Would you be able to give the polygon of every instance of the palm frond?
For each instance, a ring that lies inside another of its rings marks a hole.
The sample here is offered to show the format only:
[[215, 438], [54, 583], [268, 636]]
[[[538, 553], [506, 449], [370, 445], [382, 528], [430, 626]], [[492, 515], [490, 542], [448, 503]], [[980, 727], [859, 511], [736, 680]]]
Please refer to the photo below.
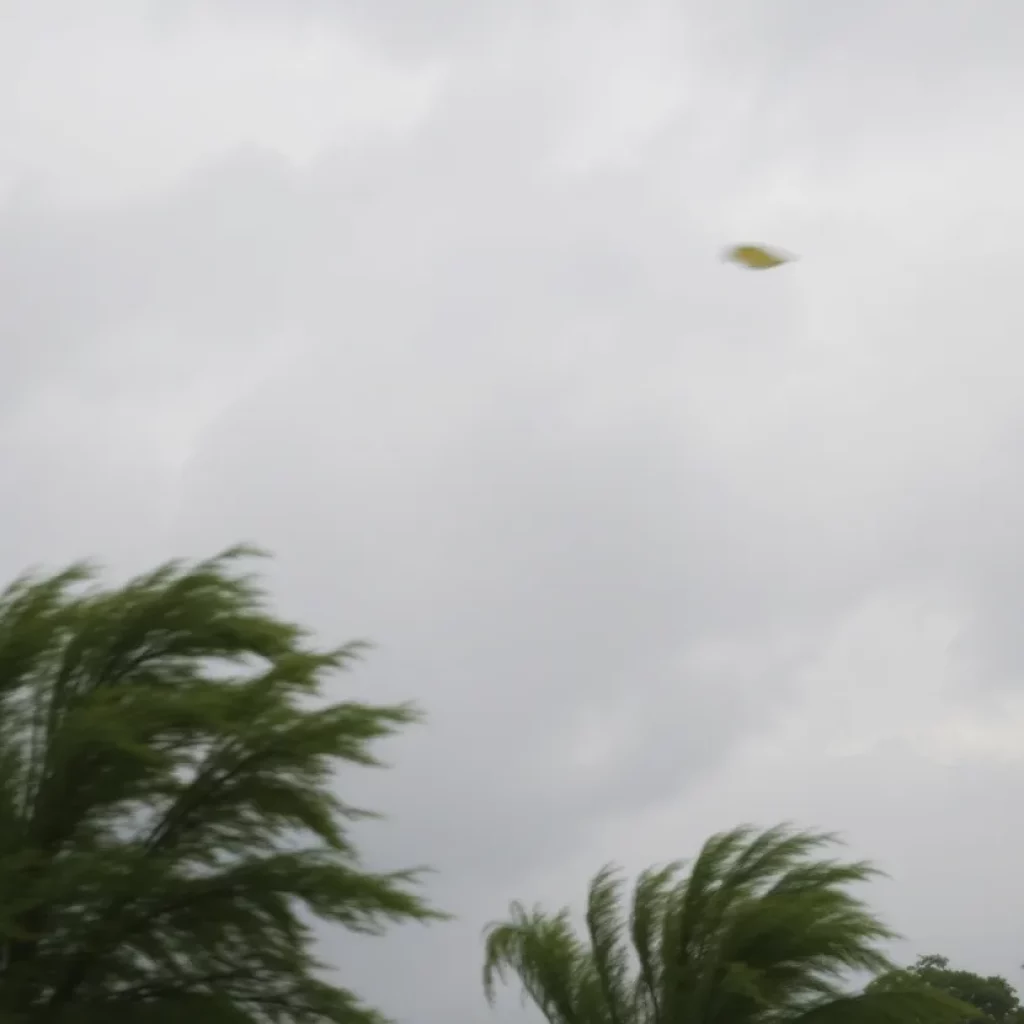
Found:
[[609, 1024], [631, 1024], [630, 1019], [633, 999], [629, 955], [625, 940], [625, 918], [620, 898], [623, 885], [616, 868], [609, 864], [592, 879], [588, 896], [586, 919], [593, 964]]
[[493, 1003], [496, 996], [496, 984], [515, 976], [522, 987], [524, 996], [529, 998], [551, 1024], [589, 1024], [580, 1017], [577, 998], [592, 966], [586, 951], [574, 933], [566, 910], [550, 917], [539, 910], [529, 911], [520, 903], [512, 903], [508, 922], [491, 924], [486, 930], [483, 982], [487, 999]]
[[662, 940], [666, 916], [672, 901], [675, 880], [683, 862], [675, 862], [660, 868], [651, 868], [641, 874], [635, 886], [630, 915], [630, 935], [638, 964], [638, 973], [635, 985], [635, 1004], [641, 1024], [663, 1024], [661, 1001], [663, 962]]
[[850, 888], [878, 875], [869, 863], [823, 858], [822, 849], [838, 841], [834, 835], [779, 826], [761, 832], [748, 825], [710, 837], [685, 876], [677, 863], [643, 873], [636, 882], [627, 923], [620, 902], [621, 882], [613, 867], [604, 868], [591, 882], [587, 907], [587, 942], [572, 933], [567, 910], [552, 918], [514, 904], [511, 920], [490, 930], [484, 972], [485, 992], [493, 1002], [496, 982], [515, 975], [525, 992], [553, 1024], [831, 1024], [873, 1024], [875, 1013], [886, 1024], [924, 1024], [923, 1016], [933, 1004], [927, 995], [899, 992], [889, 1001], [849, 994], [848, 986], [855, 973], [885, 971], [892, 965], [882, 950], [893, 934]]

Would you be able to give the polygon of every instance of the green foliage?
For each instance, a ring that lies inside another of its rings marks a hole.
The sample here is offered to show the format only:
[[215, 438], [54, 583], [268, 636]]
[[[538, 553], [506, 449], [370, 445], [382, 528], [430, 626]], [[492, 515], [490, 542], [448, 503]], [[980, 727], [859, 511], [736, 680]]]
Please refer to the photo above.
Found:
[[508, 921], [490, 925], [486, 935], [483, 980], [488, 1000], [495, 999], [497, 984], [513, 978], [551, 1024], [841, 1024], [954, 1024], [962, 1008], [938, 992], [917, 988], [852, 992], [843, 981], [852, 972], [878, 973], [892, 967], [878, 947], [893, 935], [848, 888], [877, 874], [869, 864], [816, 858], [817, 850], [835, 840], [829, 835], [796, 831], [783, 826], [760, 832], [745, 827], [711, 837], [686, 875], [678, 863], [643, 873], [637, 882], [628, 911], [622, 904], [622, 884], [613, 868], [606, 868], [590, 883], [584, 939], [575, 932], [567, 908], [554, 915], [513, 903]]
[[368, 813], [347, 805], [333, 793], [334, 772], [341, 763], [376, 766], [371, 744], [418, 718], [413, 707], [324, 702], [320, 692], [326, 675], [349, 664], [359, 649], [315, 650], [303, 629], [272, 616], [257, 581], [235, 570], [238, 559], [259, 553], [240, 547], [199, 565], [168, 564], [118, 589], [100, 589], [86, 565], [50, 577], [25, 576], [0, 595], [0, 1021], [30, 1024], [136, 1024], [377, 1023], [380, 1017], [348, 991], [324, 981], [312, 952], [311, 922], [317, 919], [376, 934], [388, 921], [439, 918], [415, 893], [416, 872], [377, 874], [360, 867], [346, 824]]
[[1024, 1010], [1021, 1006], [1017, 992], [1006, 979], [1000, 976], [982, 976], [969, 971], [952, 969], [947, 958], [936, 955], [920, 956], [911, 968], [893, 971], [877, 979], [874, 984], [878, 990], [918, 985], [946, 994], [966, 1005], [962, 1020], [993, 1024], [1024, 1024]]

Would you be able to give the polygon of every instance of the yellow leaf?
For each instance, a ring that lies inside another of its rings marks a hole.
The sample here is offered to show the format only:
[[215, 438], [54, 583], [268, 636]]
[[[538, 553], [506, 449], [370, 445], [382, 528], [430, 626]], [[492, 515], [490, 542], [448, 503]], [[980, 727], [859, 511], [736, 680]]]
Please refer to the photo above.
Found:
[[771, 269], [792, 260], [792, 257], [778, 251], [774, 251], [762, 246], [749, 244], [736, 246], [728, 250], [725, 255], [725, 259], [736, 263], [751, 269], [760, 270]]

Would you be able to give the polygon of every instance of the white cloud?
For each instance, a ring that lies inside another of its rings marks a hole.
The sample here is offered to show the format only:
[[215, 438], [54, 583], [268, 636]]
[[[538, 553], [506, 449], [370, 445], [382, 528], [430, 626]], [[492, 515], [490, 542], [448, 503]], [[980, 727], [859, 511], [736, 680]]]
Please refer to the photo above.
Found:
[[175, 185], [185, 174], [241, 147], [271, 148], [301, 166], [309, 163], [326, 149], [356, 145], [377, 133], [394, 134], [410, 130], [426, 114], [444, 83], [439, 64], [405, 67], [338, 34], [300, 23], [289, 29], [275, 24], [225, 23], [207, 14], [156, 20], [142, 6], [105, 1], [84, 9], [44, 13], [36, 3], [14, 3], [0, 46], [0, 87], [11, 98], [0, 110], [0, 181], [11, 187], [27, 179], [64, 202], [119, 202], [131, 195]]

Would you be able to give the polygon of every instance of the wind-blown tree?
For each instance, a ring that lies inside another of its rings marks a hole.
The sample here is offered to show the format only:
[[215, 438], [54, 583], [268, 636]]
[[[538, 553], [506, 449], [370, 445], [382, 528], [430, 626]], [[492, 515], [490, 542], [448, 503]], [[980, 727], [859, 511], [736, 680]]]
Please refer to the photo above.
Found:
[[347, 824], [369, 813], [349, 806], [334, 793], [334, 772], [341, 764], [376, 765], [372, 744], [418, 718], [414, 707], [326, 701], [320, 689], [327, 677], [357, 655], [358, 647], [318, 650], [304, 630], [271, 614], [259, 582], [237, 569], [238, 559], [258, 552], [240, 547], [198, 564], [170, 563], [119, 588], [103, 589], [85, 564], [55, 575], [23, 577], [0, 595], [0, 1024], [180, 1024], [253, 1024], [257, 1022], [375, 1024], [382, 1019], [349, 990], [327, 981], [313, 951], [316, 920], [376, 934], [388, 921], [441, 918], [417, 894], [417, 872], [375, 873], [360, 866]]
[[525, 995], [551, 1024], [938, 1024], [957, 1020], [960, 1005], [938, 993], [897, 987], [880, 993], [852, 989], [850, 974], [876, 974], [892, 967], [880, 946], [894, 935], [847, 887], [878, 874], [870, 864], [815, 857], [818, 849], [835, 841], [832, 835], [797, 831], [781, 826], [761, 832], [745, 827], [711, 837], [685, 876], [679, 862], [641, 874], [628, 908], [623, 904], [623, 882], [614, 867], [606, 867], [590, 883], [584, 938], [574, 930], [568, 908], [553, 915], [512, 903], [509, 919], [487, 928], [483, 979], [486, 996], [493, 1003], [498, 983], [516, 977]]

